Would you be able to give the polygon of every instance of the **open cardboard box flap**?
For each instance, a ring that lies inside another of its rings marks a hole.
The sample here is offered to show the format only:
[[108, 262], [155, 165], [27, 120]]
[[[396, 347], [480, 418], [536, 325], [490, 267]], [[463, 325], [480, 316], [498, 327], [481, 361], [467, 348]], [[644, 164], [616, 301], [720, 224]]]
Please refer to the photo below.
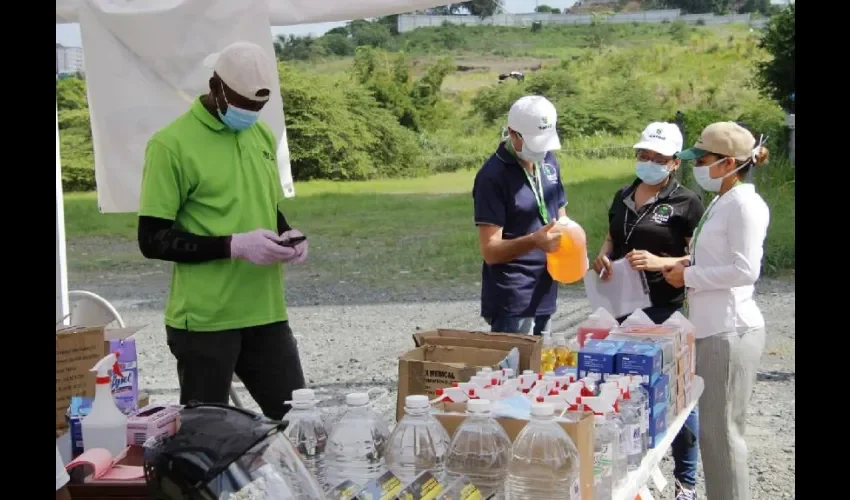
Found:
[[466, 331], [450, 329], [438, 329], [414, 333], [413, 339], [416, 346], [435, 345], [481, 348], [508, 352], [514, 347], [518, 348], [520, 355], [520, 370], [530, 369], [539, 372], [540, 368], [541, 341], [542, 337], [538, 336], [499, 333]]
[[407, 352], [399, 357], [397, 416], [397, 420], [403, 416], [404, 401], [407, 395], [427, 395], [430, 399], [435, 397], [437, 388], [451, 387], [452, 383], [466, 381], [484, 367], [496, 368], [506, 355], [505, 351], [470, 347], [426, 345]]

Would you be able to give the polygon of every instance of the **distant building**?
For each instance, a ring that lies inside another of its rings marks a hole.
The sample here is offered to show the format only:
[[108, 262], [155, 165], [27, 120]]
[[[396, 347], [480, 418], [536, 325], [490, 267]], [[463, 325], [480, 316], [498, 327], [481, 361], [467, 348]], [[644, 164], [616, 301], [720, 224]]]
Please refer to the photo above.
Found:
[[82, 48], [78, 47], [67, 47], [57, 43], [56, 46], [56, 75], [61, 75], [84, 73], [84, 61]]

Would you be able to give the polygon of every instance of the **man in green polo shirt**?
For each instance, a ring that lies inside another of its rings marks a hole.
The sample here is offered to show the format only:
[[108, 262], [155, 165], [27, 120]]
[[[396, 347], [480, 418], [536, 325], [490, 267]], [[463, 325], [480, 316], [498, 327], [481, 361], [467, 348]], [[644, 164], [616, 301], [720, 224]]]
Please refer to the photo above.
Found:
[[267, 417], [280, 420], [287, 410], [292, 391], [305, 385], [295, 338], [288, 324], [283, 281], [283, 262], [300, 263], [307, 259], [308, 245], [302, 234], [290, 227], [280, 210], [283, 194], [276, 159], [277, 142], [268, 125], [258, 120], [260, 110], [268, 101], [276, 72], [274, 62], [255, 43], [237, 42], [206, 58], [205, 65], [214, 71], [209, 81], [209, 92], [194, 101], [190, 110], [156, 133], [147, 145], [141, 193], [138, 235], [139, 247], [145, 257], [175, 262], [165, 317], [168, 346], [177, 361], [181, 405], [192, 401], [227, 404], [233, 373], [237, 374]]

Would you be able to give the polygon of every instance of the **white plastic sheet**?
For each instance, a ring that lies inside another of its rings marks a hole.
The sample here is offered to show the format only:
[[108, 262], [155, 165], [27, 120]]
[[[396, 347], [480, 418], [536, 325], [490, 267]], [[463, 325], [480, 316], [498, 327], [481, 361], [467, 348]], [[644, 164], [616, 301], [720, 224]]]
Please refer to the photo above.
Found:
[[[267, 0], [270, 26], [282, 26], [363, 19], [394, 14], [405, 13], [446, 4], [444, 0], [360, 0], [356, 2], [345, 0]], [[79, 5], [88, 0], [56, 0], [56, 24], [79, 22], [78, 10]], [[184, 0], [109, 0], [108, 4], [114, 6], [129, 4], [155, 6], [162, 8], [180, 4]]]
[[638, 309], [650, 307], [651, 303], [645, 278], [642, 272], [633, 270], [627, 259], [624, 258], [611, 262], [612, 275], [609, 281], [601, 281], [598, 273], [591, 269], [585, 274], [584, 283], [587, 296], [591, 309], [595, 310], [601, 307], [610, 312], [615, 319], [629, 314]]
[[[82, 36], [95, 157], [95, 165], [99, 206], [102, 212], [137, 212], [145, 147], [153, 133], [186, 111], [192, 99], [208, 90], [209, 69], [202, 66], [203, 58], [235, 41], [246, 40], [259, 44], [274, 56], [270, 26], [354, 19], [409, 11], [439, 4], [445, 0], [361, 0], [357, 2], [325, 0], [57, 0], [57, 23], [79, 22]], [[271, 127], [279, 139], [277, 155], [285, 197], [295, 196], [282, 102], [277, 84], [271, 91], [271, 100], [260, 115]]]
[[[79, 7], [79, 18], [84, 49], [99, 205], [102, 212], [137, 212], [146, 143], [155, 132], [187, 110], [194, 98], [207, 91], [210, 72], [202, 63], [205, 56], [239, 40], [251, 41], [265, 48], [273, 59], [274, 51], [268, 23], [267, 0], [183, 0], [179, 2], [129, 2], [120, 6], [106, 0], [86, 0]], [[261, 118], [268, 123], [278, 138], [278, 163], [285, 196], [294, 196], [282, 103], [279, 86], [271, 89], [271, 102], [262, 110]]]

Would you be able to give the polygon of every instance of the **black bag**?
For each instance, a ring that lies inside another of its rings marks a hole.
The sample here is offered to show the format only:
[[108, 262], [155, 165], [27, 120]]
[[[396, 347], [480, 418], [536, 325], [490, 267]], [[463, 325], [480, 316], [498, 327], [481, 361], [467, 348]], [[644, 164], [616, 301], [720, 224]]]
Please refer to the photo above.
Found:
[[[297, 453], [283, 433], [285, 424], [246, 410], [230, 406], [213, 404], [199, 404], [186, 406], [180, 413], [180, 428], [174, 436], [146, 444], [145, 459], [145, 473], [151, 496], [164, 500], [219, 500], [227, 498], [262, 498], [274, 499], [301, 498], [323, 498], [322, 491], [316, 480], [307, 470]], [[246, 493], [249, 489], [259, 493]]]

